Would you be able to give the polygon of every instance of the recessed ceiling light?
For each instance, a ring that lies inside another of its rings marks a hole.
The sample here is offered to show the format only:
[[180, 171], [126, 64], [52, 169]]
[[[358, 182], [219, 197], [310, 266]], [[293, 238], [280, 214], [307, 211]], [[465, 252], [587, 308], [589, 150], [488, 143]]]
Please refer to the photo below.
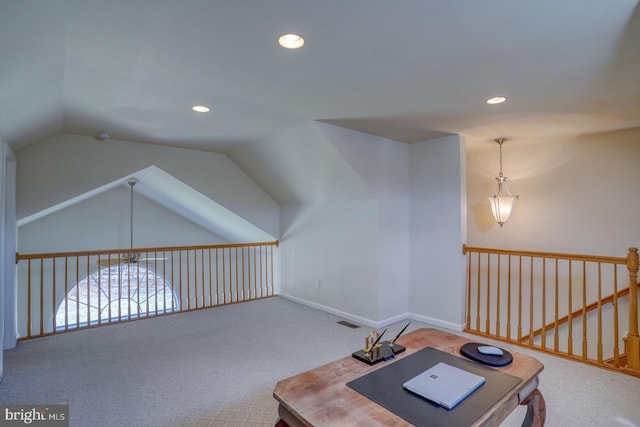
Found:
[[205, 105], [195, 105], [192, 107], [193, 111], [194, 111], [202, 113], [205, 113], [210, 111], [210, 107], [209, 107]]
[[296, 49], [302, 47], [304, 44], [304, 39], [300, 36], [296, 34], [282, 34], [278, 39], [278, 43], [283, 47], [290, 49]]
[[494, 97], [487, 100], [486, 103], [489, 104], [498, 104], [502, 103], [506, 101], [506, 97], [498, 96], [499, 97]]

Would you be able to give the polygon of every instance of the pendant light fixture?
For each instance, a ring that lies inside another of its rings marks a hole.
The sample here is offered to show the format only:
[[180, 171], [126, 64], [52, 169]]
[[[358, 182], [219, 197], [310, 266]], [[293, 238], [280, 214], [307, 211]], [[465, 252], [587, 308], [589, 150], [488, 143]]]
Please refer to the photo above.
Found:
[[126, 254], [122, 254], [122, 261], [129, 264], [137, 264], [145, 262], [161, 260], [167, 259], [163, 257], [143, 257], [141, 253], [134, 252], [134, 190], [134, 186], [139, 182], [132, 176], [127, 182], [130, 188], [130, 251]]
[[502, 165], [502, 144], [507, 140], [504, 138], [499, 138], [494, 141], [499, 144], [500, 154], [500, 168], [499, 175], [496, 179], [498, 182], [497, 191], [489, 200], [494, 218], [501, 228], [503, 225], [510, 217], [516, 201], [519, 196], [511, 194], [507, 186], [507, 178], [503, 176]]

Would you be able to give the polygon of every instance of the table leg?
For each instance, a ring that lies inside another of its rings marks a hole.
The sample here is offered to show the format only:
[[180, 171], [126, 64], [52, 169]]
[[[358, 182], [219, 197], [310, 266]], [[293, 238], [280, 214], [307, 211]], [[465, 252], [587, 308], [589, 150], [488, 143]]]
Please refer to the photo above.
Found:
[[274, 426], [275, 427], [304, 427], [304, 424], [300, 421], [289, 411], [281, 405], [279, 405], [278, 410], [278, 417]]
[[521, 402], [522, 405], [527, 405], [527, 412], [524, 420], [521, 427], [540, 427], [544, 426], [546, 415], [546, 404], [542, 393], [536, 388], [528, 397]]

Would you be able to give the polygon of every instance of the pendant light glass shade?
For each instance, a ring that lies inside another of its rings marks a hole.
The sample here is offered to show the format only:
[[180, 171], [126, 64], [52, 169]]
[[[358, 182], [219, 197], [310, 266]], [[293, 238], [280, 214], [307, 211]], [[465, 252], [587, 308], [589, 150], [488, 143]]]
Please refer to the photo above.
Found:
[[510, 193], [506, 182], [506, 178], [501, 175], [498, 178], [498, 187], [496, 192], [489, 200], [494, 218], [498, 224], [502, 227], [505, 222], [509, 219], [518, 196], [515, 196]]
[[502, 167], [502, 145], [506, 139], [500, 138], [495, 140], [500, 145], [500, 168], [499, 175], [496, 179], [498, 182], [498, 186], [495, 194], [489, 198], [494, 219], [501, 227], [510, 217], [516, 202], [519, 196], [517, 195], [512, 195], [509, 190], [507, 184], [507, 178], [503, 176]]

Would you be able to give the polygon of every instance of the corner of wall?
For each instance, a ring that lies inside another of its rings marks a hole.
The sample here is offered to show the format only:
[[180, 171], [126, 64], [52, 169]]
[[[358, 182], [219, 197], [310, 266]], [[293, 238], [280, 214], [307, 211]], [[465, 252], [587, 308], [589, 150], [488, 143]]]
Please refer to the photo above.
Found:
[[464, 237], [465, 199], [464, 138], [458, 134], [411, 145], [410, 168], [410, 282], [409, 286], [410, 302], [409, 311], [429, 319], [432, 324], [436, 319], [446, 324], [457, 325], [463, 322], [465, 289], [464, 282], [464, 257], [461, 250]]
[[[16, 238], [15, 198], [16, 184], [16, 157], [8, 145], [4, 143], [0, 134], [0, 341], [1, 349], [14, 348], [17, 343], [17, 335], [15, 321], [15, 282], [14, 278], [15, 266]], [[3, 374], [3, 354], [0, 350], [0, 380]]]

